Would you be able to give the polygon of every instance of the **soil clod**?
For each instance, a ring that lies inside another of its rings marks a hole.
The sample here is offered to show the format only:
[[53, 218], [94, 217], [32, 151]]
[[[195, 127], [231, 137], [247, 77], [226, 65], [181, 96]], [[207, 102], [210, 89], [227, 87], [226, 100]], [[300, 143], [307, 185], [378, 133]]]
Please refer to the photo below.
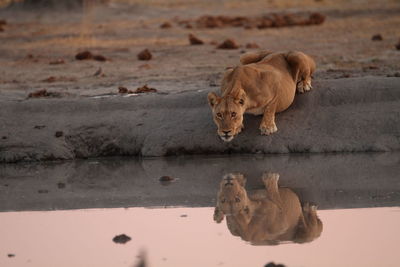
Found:
[[257, 44], [255, 43], [247, 43], [246, 46], [247, 49], [256, 49], [261, 47]]
[[64, 135], [62, 131], [56, 131], [55, 136], [57, 138], [62, 137]]
[[86, 50], [87, 51], [80, 52], [75, 55], [75, 59], [80, 60], [85, 60], [92, 59], [93, 57], [92, 53], [91, 52]]
[[193, 45], [200, 45], [204, 44], [204, 41], [203, 41], [192, 34], [189, 34], [188, 36], [190, 44]]
[[46, 189], [39, 189], [38, 192], [40, 194], [48, 193], [50, 192]]
[[143, 86], [136, 89], [133, 93], [142, 93], [157, 92], [157, 89], [148, 87], [147, 84]]
[[57, 183], [57, 185], [58, 189], [63, 189], [67, 186], [65, 185], [67, 184], [61, 182]]
[[6, 255], [9, 256], [7, 257], [11, 258], [15, 257], [15, 254], [10, 253]]
[[376, 34], [372, 36], [371, 39], [373, 41], [382, 41], [383, 39], [382, 35], [380, 34]]
[[137, 53], [137, 58], [140, 60], [148, 60], [152, 59], [152, 55], [150, 51], [147, 49], [142, 50], [138, 55]]
[[238, 49], [239, 47], [239, 46], [236, 42], [235, 40], [231, 39], [227, 39], [216, 47], [219, 49]]
[[42, 129], [46, 127], [45, 125], [36, 125], [35, 124], [34, 129]]
[[125, 94], [129, 93], [129, 91], [126, 87], [120, 86], [118, 88], [118, 92], [121, 94]]
[[165, 29], [173, 27], [171, 26], [173, 25], [169, 22], [165, 22], [161, 24], [160, 27], [160, 28]]

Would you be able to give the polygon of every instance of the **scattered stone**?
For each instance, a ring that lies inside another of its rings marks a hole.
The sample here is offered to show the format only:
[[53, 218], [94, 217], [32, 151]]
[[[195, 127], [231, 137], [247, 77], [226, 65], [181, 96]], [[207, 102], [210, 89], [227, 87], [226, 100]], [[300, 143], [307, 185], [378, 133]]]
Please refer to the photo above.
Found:
[[91, 52], [86, 50], [87, 51], [80, 52], [75, 55], [75, 59], [80, 60], [85, 60], [92, 59], [93, 57], [92, 53]]
[[42, 129], [46, 127], [45, 125], [38, 125], [34, 126], [34, 129]]
[[190, 44], [193, 45], [201, 45], [205, 43], [203, 41], [192, 34], [190, 33], [188, 36]]
[[183, 214], [179, 216], [183, 218], [188, 217], [188, 215], [187, 214]]
[[157, 89], [148, 87], [147, 84], [143, 86], [136, 89], [133, 93], [142, 93], [157, 92]]
[[264, 267], [285, 267], [285, 265], [281, 264], [276, 264], [273, 262], [269, 262], [271, 263], [267, 263]]
[[232, 39], [228, 39], [226, 40], [222, 43], [217, 46], [218, 49], [238, 49], [239, 47], [239, 45]]
[[65, 63], [64, 59], [60, 59], [62, 58], [54, 60], [53, 60], [49, 62], [50, 65], [54, 65], [65, 64]]
[[57, 183], [57, 185], [58, 189], [63, 189], [67, 186], [65, 185], [67, 184], [61, 182]]
[[62, 137], [63, 136], [63, 132], [61, 131], [56, 131], [55, 136], [57, 138]]
[[137, 58], [140, 60], [148, 60], [152, 59], [152, 55], [148, 49], [145, 49], [142, 51], [138, 54], [137, 53]]
[[126, 87], [120, 86], [118, 88], [118, 92], [121, 94], [125, 94], [129, 93], [129, 91]]
[[50, 97], [61, 97], [61, 94], [56, 92], [48, 92], [47, 89], [42, 89], [28, 94], [28, 98], [33, 98]]
[[173, 25], [169, 22], [165, 22], [161, 24], [160, 27], [160, 28], [164, 29], [173, 27], [171, 26]]
[[6, 255], [10, 258], [16, 257], [15, 256], [15, 254], [12, 254], [10, 253]]
[[40, 189], [39, 188], [38, 193], [43, 194], [43, 193], [47, 193], [50, 192], [46, 189]]
[[5, 140], [9, 137], [6, 136], [2, 136], [2, 139]]
[[120, 234], [122, 235], [118, 235], [113, 238], [113, 241], [116, 243], [120, 244], [124, 244], [130, 241], [131, 239], [130, 237], [124, 234]]
[[382, 35], [380, 34], [376, 34], [372, 36], [371, 40], [374, 41], [382, 41], [383, 39]]
[[260, 48], [258, 44], [254, 43], [247, 43], [246, 46], [247, 49], [255, 49]]

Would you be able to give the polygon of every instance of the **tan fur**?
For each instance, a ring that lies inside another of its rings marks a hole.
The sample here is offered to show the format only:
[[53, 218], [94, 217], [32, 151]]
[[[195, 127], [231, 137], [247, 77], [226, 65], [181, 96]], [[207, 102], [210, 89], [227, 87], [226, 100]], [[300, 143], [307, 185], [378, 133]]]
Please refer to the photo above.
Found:
[[278, 185], [279, 174], [273, 173], [265, 173], [262, 178], [265, 186], [265, 190], [255, 190], [252, 194], [248, 194], [244, 187], [245, 183], [245, 179], [242, 174], [233, 173], [225, 175], [220, 184], [214, 215], [214, 220], [219, 224], [226, 215], [228, 229], [233, 235], [239, 236], [244, 240], [250, 242], [255, 245], [275, 245], [285, 241], [292, 241], [298, 243], [310, 242], [320, 236], [323, 227], [321, 222], [316, 213], [316, 207], [307, 204], [302, 208], [301, 203], [297, 195], [291, 190], [287, 188], [279, 188]]
[[243, 55], [240, 60], [243, 65], [227, 70], [224, 75], [221, 85], [222, 96], [221, 97], [213, 92], [208, 93], [208, 101], [213, 113], [213, 119], [218, 128], [217, 133], [224, 141], [231, 141], [243, 128], [243, 114], [248, 113], [256, 115], [263, 115], [260, 126], [261, 134], [268, 135], [277, 131], [275, 120], [275, 113], [286, 110], [293, 102], [296, 90], [301, 93], [311, 90], [311, 77], [315, 69], [315, 63], [312, 58], [301, 52], [279, 52], [275, 53], [268, 51], [261, 51], [256, 53], [248, 53]]

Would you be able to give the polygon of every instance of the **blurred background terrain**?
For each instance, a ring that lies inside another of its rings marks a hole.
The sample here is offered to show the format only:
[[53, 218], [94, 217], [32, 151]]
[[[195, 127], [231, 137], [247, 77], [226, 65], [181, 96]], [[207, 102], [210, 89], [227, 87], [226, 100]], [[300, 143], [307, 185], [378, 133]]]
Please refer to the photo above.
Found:
[[[207, 0], [78, 0], [66, 1], [44, 0], [28, 0], [22, 1], [0, 0], [0, 97], [4, 99], [24, 99], [32, 92], [45, 89], [63, 97], [94, 96], [118, 92], [120, 86], [131, 90], [146, 84], [162, 93], [174, 93], [191, 90], [217, 90], [225, 67], [238, 65], [241, 53], [260, 49], [277, 50], [301, 50], [313, 56], [318, 64], [315, 79], [330, 79], [369, 76], [400, 76], [400, 1], [390, 0], [307, 0], [297, 1], [281, 0], [221, 1]], [[297, 19], [307, 18], [313, 14], [322, 20], [315, 24], [296, 23]], [[218, 45], [227, 39], [234, 39], [234, 49], [217, 49]], [[146, 60], [139, 60], [137, 54], [147, 48], [152, 56]], [[90, 52], [90, 59], [77, 61], [76, 54], [84, 51]], [[277, 20], [271, 24], [261, 25], [258, 20], [272, 17]], [[191, 45], [188, 35], [200, 40], [201, 45]]]

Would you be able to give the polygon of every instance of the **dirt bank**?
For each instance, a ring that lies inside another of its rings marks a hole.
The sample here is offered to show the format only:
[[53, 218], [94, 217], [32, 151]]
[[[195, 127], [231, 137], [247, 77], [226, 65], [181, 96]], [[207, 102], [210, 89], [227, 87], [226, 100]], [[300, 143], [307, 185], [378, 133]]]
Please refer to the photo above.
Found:
[[126, 97], [119, 95], [105, 98], [53, 99], [29, 99], [21, 101], [2, 101], [0, 107], [0, 125], [2, 125], [0, 141], [0, 162], [34, 161], [43, 160], [83, 158], [106, 156], [162, 156], [186, 154], [253, 153], [333, 152], [395, 151], [400, 149], [400, 79], [393, 78], [365, 77], [314, 81], [315, 90], [303, 95], [297, 95], [294, 104], [286, 111], [277, 116], [278, 132], [270, 136], [261, 136], [258, 129], [261, 117], [248, 115], [245, 119], [245, 131], [229, 143], [225, 143], [216, 136], [216, 129], [205, 97], [209, 90], [161, 95], [156, 93]]

